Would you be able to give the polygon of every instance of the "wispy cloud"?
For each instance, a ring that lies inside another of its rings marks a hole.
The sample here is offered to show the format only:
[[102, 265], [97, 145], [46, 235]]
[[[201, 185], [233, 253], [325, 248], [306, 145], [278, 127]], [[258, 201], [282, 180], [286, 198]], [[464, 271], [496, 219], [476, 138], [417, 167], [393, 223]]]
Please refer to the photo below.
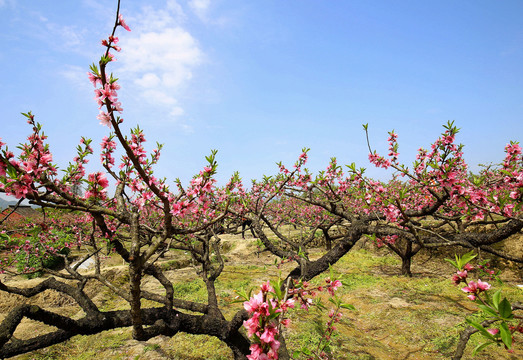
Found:
[[86, 43], [83, 35], [85, 34], [85, 30], [80, 30], [74, 26], [61, 25], [53, 23], [46, 22], [46, 27], [49, 33], [48, 37], [51, 39], [58, 39], [57, 43], [59, 43], [61, 47], [65, 47], [69, 49], [77, 48]]
[[0, 8], [5, 7], [3, 6], [7, 6], [14, 7], [15, 5], [15, 0], [0, 0]]
[[190, 0], [188, 4], [191, 9], [196, 15], [201, 20], [205, 22], [208, 20], [208, 16], [210, 4], [210, 0]]
[[[31, 11], [26, 15], [31, 18], [30, 25], [25, 28], [25, 33], [30, 33], [28, 36], [36, 38], [49, 45], [53, 50], [63, 52], [72, 52], [86, 56], [91, 55], [87, 49], [93, 48], [85, 44], [90, 44], [89, 39], [90, 33], [88, 29], [78, 27], [80, 26], [53, 22], [39, 11]], [[23, 21], [27, 23], [27, 19], [18, 18], [15, 20], [19, 23]]]
[[233, 22], [232, 18], [228, 16], [224, 16], [223, 14], [218, 15], [216, 9], [216, 2], [211, 3], [211, 0], [190, 0], [187, 4], [192, 13], [203, 23], [207, 25], [216, 26], [221, 27], [229, 25]]
[[87, 68], [85, 67], [74, 65], [65, 65], [59, 70], [59, 74], [65, 78], [71, 83], [72, 83], [75, 89], [86, 95], [94, 95], [93, 91], [94, 89], [92, 85], [88, 80], [87, 75]]

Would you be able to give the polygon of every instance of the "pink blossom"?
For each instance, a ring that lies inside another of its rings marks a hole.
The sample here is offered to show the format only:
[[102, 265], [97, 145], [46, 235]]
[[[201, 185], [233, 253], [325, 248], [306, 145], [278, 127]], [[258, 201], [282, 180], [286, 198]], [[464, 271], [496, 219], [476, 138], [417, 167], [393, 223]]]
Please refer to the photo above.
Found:
[[131, 31], [131, 30], [124, 20], [121, 14], [120, 13], [118, 17], [119, 19], [119, 25], [121, 25], [125, 30], [130, 31]]
[[473, 270], [475, 268], [469, 263], [467, 263], [463, 268], [464, 270], [469, 271]]
[[462, 288], [461, 290], [465, 292], [471, 293], [475, 293], [477, 290], [477, 285], [474, 281], [470, 281], [468, 285], [468, 286]]
[[341, 281], [337, 280], [334, 280], [327, 289], [328, 292], [332, 295], [334, 295], [334, 293], [338, 288], [342, 286], [342, 285]]
[[488, 332], [493, 335], [495, 335], [499, 333], [499, 329], [495, 328], [490, 328], [492, 329], [487, 329], [487, 333]]
[[272, 286], [271, 286], [269, 281], [266, 281], [268, 282], [262, 284], [261, 287], [262, 292], [266, 293], [269, 292], [274, 292], [274, 290]]
[[292, 299], [289, 299], [285, 302], [281, 304], [281, 307], [282, 311], [286, 311], [289, 308], [294, 308], [294, 304], [295, 300], [291, 298]]
[[96, 117], [100, 120], [100, 124], [108, 126], [110, 129], [111, 127], [111, 119], [110, 115], [102, 111], [101, 111], [99, 115]]
[[255, 312], [252, 317], [247, 320], [243, 322], [243, 326], [247, 329], [248, 336], [251, 337], [258, 331], [259, 325], [259, 315]]
[[96, 87], [99, 82], [101, 85], [101, 79], [90, 72], [86, 74], [88, 75], [89, 79], [95, 87]]
[[259, 294], [253, 296], [249, 301], [244, 302], [244, 308], [250, 313], [252, 313], [258, 310], [263, 302], [263, 296], [262, 292], [257, 293]]
[[477, 296], [477, 295], [483, 291], [490, 289], [491, 285], [487, 283], [480, 280], [477, 281], [479, 282], [470, 281], [468, 285], [468, 286], [462, 288], [461, 290], [467, 293], [472, 293], [466, 297], [470, 298], [468, 299], [475, 300]]
[[267, 360], [269, 359], [267, 355], [268, 354], [263, 353], [263, 350], [260, 344], [255, 343], [250, 346], [251, 354], [247, 355], [247, 359], [252, 360]]
[[457, 273], [452, 276], [452, 282], [456, 285], [458, 285], [461, 281], [466, 280], [467, 276], [467, 270], [462, 270], [464, 271], [457, 271]]
[[275, 339], [275, 337], [278, 333], [278, 329], [272, 326], [266, 326], [264, 330], [264, 331], [260, 337], [260, 340], [268, 344], [274, 341]]
[[490, 289], [491, 285], [486, 282], [482, 282], [481, 280], [478, 280], [477, 284], [477, 288], [482, 291], [486, 291], [486, 290]]

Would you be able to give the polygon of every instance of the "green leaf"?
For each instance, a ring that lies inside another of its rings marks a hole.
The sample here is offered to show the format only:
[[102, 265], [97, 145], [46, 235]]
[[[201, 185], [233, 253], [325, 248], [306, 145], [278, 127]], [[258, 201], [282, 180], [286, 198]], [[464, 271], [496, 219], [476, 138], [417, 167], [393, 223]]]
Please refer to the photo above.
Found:
[[511, 305], [507, 299], [505, 297], [499, 304], [499, 305], [498, 309], [500, 317], [504, 319], [512, 319], [513, 315], [512, 314], [512, 310]]
[[29, 119], [32, 119], [33, 117], [32, 113], [31, 112], [30, 110], [28, 113], [21, 113], [21, 114]]
[[501, 339], [508, 349], [510, 349], [512, 344], [512, 335], [509, 329], [507, 324], [504, 322], [502, 322], [500, 326], [500, 331]]
[[496, 317], [498, 316], [498, 313], [493, 309], [488, 306], [482, 305], [478, 305], [478, 309], [479, 308], [484, 312], [489, 315]]
[[278, 299], [283, 299], [283, 295], [281, 289], [281, 280], [280, 278], [277, 282], [273, 281], [270, 282], [272, 287], [274, 288], [274, 292]]
[[235, 292], [238, 296], [238, 299], [233, 301], [234, 302], [239, 302], [248, 301], [250, 298], [250, 291], [248, 295], [244, 288], [239, 290], [235, 290]]
[[302, 354], [303, 353], [306, 355], [310, 355], [308, 356], [312, 355], [311, 351], [307, 348], [302, 348], [301, 352], [302, 350]]
[[9, 163], [7, 163], [6, 172], [9, 176], [12, 179], [16, 178], [18, 174], [17, 175], [17, 171], [14, 166], [13, 166]]
[[345, 309], [352, 310], [356, 310], [356, 309], [353, 305], [349, 304], [341, 304], [340, 307]]
[[492, 301], [494, 308], [498, 310], [499, 308], [500, 299], [501, 295], [501, 289], [494, 293], [492, 297]]
[[445, 258], [444, 260], [450, 263], [455, 267], [459, 269], [460, 269], [457, 263], [454, 261], [450, 259]]
[[320, 302], [316, 302], [315, 305], [317, 309], [321, 311], [325, 311], [327, 308], [324, 304]]
[[368, 235], [369, 234], [365, 234], [363, 235], [372, 241], [375, 241], [376, 239], [376, 234]]
[[464, 268], [462, 267], [464, 266], [477, 256], [478, 255], [473, 253], [475, 252], [473, 250], [469, 252], [468, 252], [462, 256], [461, 257], [458, 263], [459, 266], [460, 264], [460, 269]]
[[491, 340], [495, 340], [494, 336], [487, 331], [482, 325], [469, 319], [466, 319], [466, 322], [473, 327], [480, 331], [481, 334]]
[[327, 299], [329, 300], [328, 301], [332, 303], [333, 305], [337, 306], [336, 300], [331, 297]]
[[489, 345], [494, 344], [494, 342], [490, 341], [485, 343], [479, 345], [474, 349], [472, 355], [473, 353], [473, 357], [474, 356], [479, 352], [483, 350], [483, 349]]
[[335, 280], [335, 276], [334, 271], [331, 265], [332, 264], [329, 264], [330, 280], [333, 281]]

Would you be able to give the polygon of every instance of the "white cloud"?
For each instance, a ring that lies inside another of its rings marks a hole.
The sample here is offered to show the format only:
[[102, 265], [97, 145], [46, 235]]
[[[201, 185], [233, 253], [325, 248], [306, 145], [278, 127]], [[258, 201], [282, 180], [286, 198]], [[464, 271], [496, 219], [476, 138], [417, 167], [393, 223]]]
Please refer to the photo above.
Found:
[[145, 88], [154, 88], [159, 86], [161, 82], [161, 79], [154, 73], [146, 73], [140, 78], [135, 80], [135, 83]]
[[177, 101], [174, 97], [160, 90], [152, 89], [144, 89], [142, 93], [144, 98], [149, 100], [150, 102], [155, 104], [156, 105], [163, 105], [165, 106], [174, 105], [178, 102]]
[[120, 34], [122, 52], [117, 57], [121, 67], [118, 71], [120, 78], [133, 79], [131, 91], [136, 92], [136, 97], [144, 100], [155, 107], [164, 107], [163, 111], [172, 118], [178, 118], [184, 114], [184, 110], [179, 101], [180, 92], [189, 84], [195, 70], [204, 60], [204, 55], [195, 38], [185, 29], [180, 25], [181, 19], [185, 16], [181, 8], [176, 1], [168, 1], [166, 9], [154, 9], [146, 6], [139, 15], [129, 16], [128, 22], [133, 32]]
[[174, 117], [176, 117], [180, 116], [184, 114], [184, 110], [180, 107], [173, 107], [171, 112], [170, 115]]
[[142, 8], [142, 13], [136, 16], [131, 15], [123, 14], [126, 19], [129, 18], [128, 23], [132, 24], [131, 28], [132, 28], [134, 32], [135, 27], [139, 32], [159, 31], [166, 28], [171, 28], [180, 24], [185, 20], [186, 16], [181, 7], [175, 0], [168, 1], [165, 9], [157, 9], [156, 7], [146, 6]]
[[191, 0], [190, 2], [189, 0], [189, 5], [193, 12], [203, 21], [207, 21], [208, 17], [208, 13], [210, 5], [210, 0]]

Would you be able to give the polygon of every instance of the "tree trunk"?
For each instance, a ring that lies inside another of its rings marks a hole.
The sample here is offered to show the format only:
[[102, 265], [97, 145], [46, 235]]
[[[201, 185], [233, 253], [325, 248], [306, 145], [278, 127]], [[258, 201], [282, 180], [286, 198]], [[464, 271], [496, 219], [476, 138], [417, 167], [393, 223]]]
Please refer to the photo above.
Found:
[[332, 240], [329, 235], [328, 230], [329, 229], [322, 229], [323, 234], [325, 239], [325, 244], [327, 252], [328, 251], [332, 249]]
[[402, 256], [402, 261], [401, 274], [408, 277], [412, 277], [411, 268], [411, 258], [413, 258], [409, 255], [405, 255], [407, 256]]
[[144, 334], [143, 330], [143, 326], [141, 306], [141, 280], [142, 276], [140, 267], [136, 266], [133, 261], [129, 267], [130, 283], [131, 307], [130, 311], [133, 325], [133, 329], [132, 333], [133, 339], [138, 340], [142, 340]]

